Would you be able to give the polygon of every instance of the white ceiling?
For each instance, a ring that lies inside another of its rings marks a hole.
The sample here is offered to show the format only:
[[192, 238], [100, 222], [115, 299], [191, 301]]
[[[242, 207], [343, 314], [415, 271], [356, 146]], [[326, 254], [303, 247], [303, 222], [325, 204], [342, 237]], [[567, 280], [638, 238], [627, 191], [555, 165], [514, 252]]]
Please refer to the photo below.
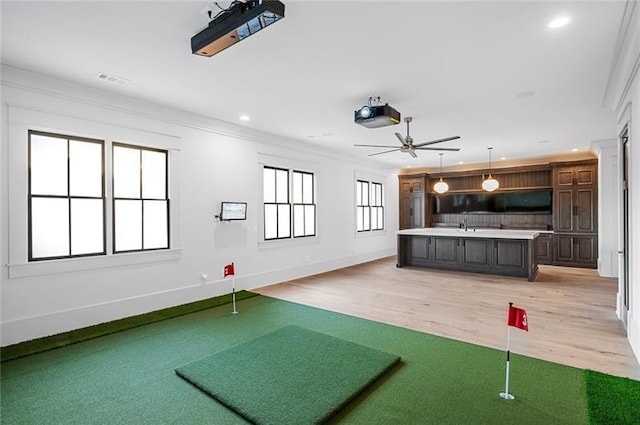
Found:
[[[195, 56], [190, 51], [190, 38], [209, 23], [202, 10], [215, 4], [207, 1], [14, 2], [2, 0], [2, 63], [229, 121], [364, 158], [377, 149], [355, 148], [353, 144], [396, 145], [394, 132], [407, 133], [404, 124], [372, 129], [353, 124], [353, 112], [373, 95], [380, 96], [405, 116], [412, 116], [411, 134], [416, 143], [458, 134], [462, 138], [439, 146], [461, 148], [460, 152], [444, 153], [444, 165], [487, 162], [487, 147], [493, 146], [494, 161], [506, 156], [510, 160], [588, 149], [593, 141], [615, 138], [615, 115], [602, 106], [621, 18], [625, 7], [625, 1], [400, 2], [396, 1], [316, 2], [286, 1], [285, 19], [211, 58]], [[436, 167], [439, 162], [437, 152], [422, 151], [416, 159], [400, 152], [372, 157], [390, 166]], [[100, 71], [130, 80], [126, 85], [107, 84], [96, 77]], [[563, 29], [549, 30], [546, 24], [559, 15], [567, 15], [572, 21]], [[251, 116], [250, 122], [239, 122], [241, 113]]]

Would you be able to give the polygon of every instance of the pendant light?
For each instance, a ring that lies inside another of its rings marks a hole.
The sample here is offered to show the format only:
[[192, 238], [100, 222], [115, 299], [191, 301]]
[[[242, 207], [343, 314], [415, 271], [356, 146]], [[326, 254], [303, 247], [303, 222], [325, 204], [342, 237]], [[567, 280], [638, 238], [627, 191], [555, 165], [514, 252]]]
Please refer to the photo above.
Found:
[[[449, 189], [449, 185], [445, 182], [443, 180], [442, 175], [441, 175], [439, 181], [435, 183], [433, 188], [435, 192], [439, 193], [440, 194], [446, 193]], [[443, 174], [442, 173], [442, 159], [443, 153], [440, 153], [440, 174]]]
[[489, 174], [487, 178], [482, 182], [482, 188], [488, 192], [492, 192], [499, 188], [499, 182], [495, 179], [492, 177], [491, 170], [491, 151], [494, 147], [490, 147], [488, 148], [489, 152]]

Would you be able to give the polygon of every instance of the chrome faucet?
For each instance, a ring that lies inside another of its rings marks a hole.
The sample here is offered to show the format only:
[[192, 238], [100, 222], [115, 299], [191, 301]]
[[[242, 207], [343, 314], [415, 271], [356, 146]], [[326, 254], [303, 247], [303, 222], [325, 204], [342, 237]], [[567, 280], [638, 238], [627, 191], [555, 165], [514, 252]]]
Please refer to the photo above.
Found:
[[460, 222], [460, 227], [463, 228], [464, 228], [465, 233], [468, 229], [467, 221], [467, 217], [466, 215], [461, 219], [463, 220], [461, 224]]

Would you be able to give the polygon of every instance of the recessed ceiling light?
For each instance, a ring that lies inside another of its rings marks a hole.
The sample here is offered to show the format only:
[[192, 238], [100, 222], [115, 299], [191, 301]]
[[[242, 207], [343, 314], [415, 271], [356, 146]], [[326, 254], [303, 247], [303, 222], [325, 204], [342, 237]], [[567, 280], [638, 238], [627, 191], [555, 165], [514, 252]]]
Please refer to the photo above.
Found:
[[574, 148], [573, 147], [572, 152], [576, 152], [580, 149], [577, 148]]
[[502, 160], [506, 160], [508, 158], [504, 157], [499, 158]]
[[248, 115], [244, 114], [242, 115], [240, 115], [239, 118], [241, 121], [249, 121], [250, 119], [250, 117]]
[[464, 164], [464, 161], [459, 161], [458, 164]]
[[553, 20], [548, 24], [548, 28], [553, 29], [555, 29], [563, 27], [567, 25], [570, 21], [571, 20], [567, 17], [560, 17]]
[[517, 93], [515, 97], [521, 99], [533, 97], [533, 96], [537, 93], [533, 91], [527, 91], [523, 92]]

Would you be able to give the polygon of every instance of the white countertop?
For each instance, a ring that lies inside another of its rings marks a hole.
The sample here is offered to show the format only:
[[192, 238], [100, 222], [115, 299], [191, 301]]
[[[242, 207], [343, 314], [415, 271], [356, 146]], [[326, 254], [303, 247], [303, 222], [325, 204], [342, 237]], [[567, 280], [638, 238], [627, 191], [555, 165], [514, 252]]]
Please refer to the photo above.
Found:
[[397, 235], [428, 236], [465, 237], [470, 238], [512, 239], [534, 239], [542, 233], [552, 233], [548, 231], [530, 230], [491, 229], [468, 229], [468, 230], [453, 228], [419, 228], [417, 229], [406, 229], [397, 231]]

